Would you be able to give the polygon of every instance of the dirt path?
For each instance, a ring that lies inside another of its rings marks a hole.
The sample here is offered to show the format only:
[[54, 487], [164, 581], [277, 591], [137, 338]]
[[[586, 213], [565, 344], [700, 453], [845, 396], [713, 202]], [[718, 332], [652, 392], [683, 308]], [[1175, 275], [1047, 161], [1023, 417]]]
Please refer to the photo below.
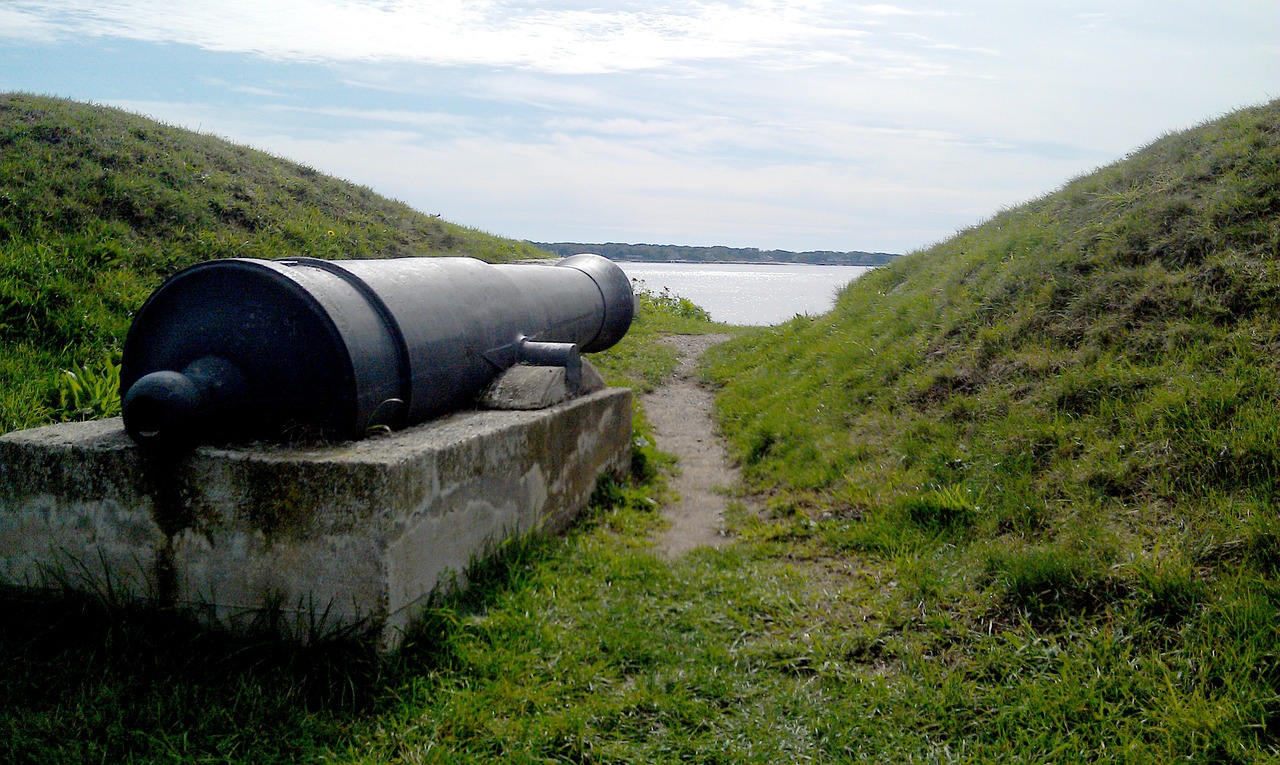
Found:
[[643, 397], [645, 410], [654, 430], [658, 448], [679, 457], [679, 474], [673, 478], [673, 487], [680, 499], [662, 511], [671, 524], [657, 544], [657, 550], [672, 558], [699, 546], [719, 546], [726, 541], [723, 516], [728, 500], [723, 490], [736, 484], [739, 478], [738, 471], [728, 463], [723, 443], [715, 432], [711, 414], [713, 394], [697, 383], [695, 371], [699, 360], [708, 347], [728, 339], [728, 335], [699, 335], [695, 336], [673, 336], [663, 340], [676, 347], [681, 361], [675, 373], [661, 386]]

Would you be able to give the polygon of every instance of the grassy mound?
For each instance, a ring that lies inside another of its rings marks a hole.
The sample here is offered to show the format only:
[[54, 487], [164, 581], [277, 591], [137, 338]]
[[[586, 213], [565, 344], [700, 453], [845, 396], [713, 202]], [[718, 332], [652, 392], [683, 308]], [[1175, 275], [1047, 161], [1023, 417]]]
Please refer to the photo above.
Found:
[[[123, 342], [132, 313], [165, 276], [201, 260], [225, 257], [284, 257], [365, 258], [416, 255], [467, 255], [491, 261], [546, 256], [527, 243], [503, 239], [451, 224], [310, 168], [210, 136], [164, 125], [114, 109], [25, 94], [0, 94], [0, 348], [0, 432], [60, 418], [104, 413], [94, 408], [93, 384], [109, 385], [110, 363]], [[79, 369], [83, 391], [69, 388], [64, 369]]]
[[967, 520], [982, 534], [1034, 539], [1073, 534], [1095, 539], [1099, 529], [1198, 545], [1239, 533], [1239, 524], [1272, 508], [1280, 464], [1280, 101], [1157, 142], [1124, 160], [859, 280], [843, 292], [833, 313], [758, 333], [722, 353], [714, 374], [725, 382], [721, 419], [756, 486], [827, 505], [843, 514], [934, 500], [946, 493], [971, 497], [983, 510]]
[[[1200, 725], [1215, 732], [1200, 740], [1234, 751], [1280, 731], [1280, 668], [1275, 657], [1280, 648], [1280, 517], [1280, 117], [1279, 100], [1157, 141], [1127, 158], [866, 276], [844, 289], [833, 312], [748, 335], [714, 354], [710, 375], [723, 384], [718, 415], [752, 487], [771, 496], [769, 519], [745, 521], [747, 537], [799, 540], [816, 557], [867, 554], [882, 562], [911, 563], [898, 573], [916, 588], [922, 609], [966, 601], [956, 616], [967, 625], [1029, 625], [1061, 648], [1107, 654], [1122, 641], [1126, 657], [1097, 659], [1099, 672], [1170, 684], [1150, 697], [1124, 696], [1123, 712], [1143, 715], [1175, 738]], [[1064, 657], [1030, 685], [1043, 694], [1070, 664]], [[1105, 725], [1102, 744], [1133, 743]]]

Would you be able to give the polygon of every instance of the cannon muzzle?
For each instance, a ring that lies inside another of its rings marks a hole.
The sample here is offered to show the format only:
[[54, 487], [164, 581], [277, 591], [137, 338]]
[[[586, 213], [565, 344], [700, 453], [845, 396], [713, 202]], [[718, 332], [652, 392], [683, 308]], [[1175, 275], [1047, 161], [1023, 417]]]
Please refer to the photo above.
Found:
[[404, 427], [466, 406], [505, 369], [521, 362], [565, 366], [571, 386], [581, 370], [578, 353], [605, 350], [620, 340], [630, 326], [636, 305], [629, 280], [619, 267], [598, 255], [577, 255], [553, 265], [489, 265], [470, 258], [414, 258], [350, 261], [225, 259], [198, 264], [174, 275], [152, 294], [135, 317], [125, 344], [121, 370], [122, 415], [127, 433], [142, 445], [189, 445], [201, 442], [312, 437], [358, 439], [374, 429]]

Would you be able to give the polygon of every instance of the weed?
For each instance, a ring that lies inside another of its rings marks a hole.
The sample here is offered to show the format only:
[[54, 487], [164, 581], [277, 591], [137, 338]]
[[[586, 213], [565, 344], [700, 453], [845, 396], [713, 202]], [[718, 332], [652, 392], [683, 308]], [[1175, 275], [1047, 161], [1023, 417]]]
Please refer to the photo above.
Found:
[[933, 487], [919, 494], [904, 498], [903, 505], [911, 521], [926, 528], [947, 529], [970, 526], [974, 523], [980, 508], [976, 503], [977, 498], [968, 487], [957, 484], [945, 487]]
[[121, 407], [120, 390], [120, 367], [118, 362], [109, 357], [96, 366], [84, 365], [75, 370], [64, 370], [58, 379], [58, 412], [62, 421], [100, 419], [119, 415]]
[[681, 319], [687, 319], [699, 322], [710, 322], [711, 318], [708, 312], [688, 299], [670, 292], [669, 288], [664, 286], [660, 292], [655, 293], [642, 287], [637, 290], [638, 301], [642, 304], [648, 303], [655, 310], [670, 314]]
[[1131, 597], [1136, 603], [1140, 618], [1157, 621], [1164, 627], [1177, 628], [1202, 605], [1209, 590], [1208, 584], [1194, 567], [1181, 555], [1170, 553], [1150, 555], [1138, 562], [1130, 579], [1133, 583]]

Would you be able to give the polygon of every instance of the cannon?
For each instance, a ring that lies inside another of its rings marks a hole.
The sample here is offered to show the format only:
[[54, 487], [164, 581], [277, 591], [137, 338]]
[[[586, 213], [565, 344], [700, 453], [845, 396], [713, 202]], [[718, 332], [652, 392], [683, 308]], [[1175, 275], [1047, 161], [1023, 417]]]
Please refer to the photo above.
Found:
[[605, 350], [623, 338], [634, 316], [635, 300], [630, 281], [618, 266], [597, 255], [576, 255], [552, 265], [493, 265], [469, 258], [412, 258], [335, 261], [301, 258], [274, 261], [240, 258], [203, 262], [173, 275], [150, 296], [133, 320], [123, 350], [120, 387], [125, 430], [140, 446], [151, 447], [245, 440], [360, 439], [372, 431], [405, 427], [466, 406], [503, 371], [521, 362], [565, 366], [570, 382], [581, 366], [578, 353]]

